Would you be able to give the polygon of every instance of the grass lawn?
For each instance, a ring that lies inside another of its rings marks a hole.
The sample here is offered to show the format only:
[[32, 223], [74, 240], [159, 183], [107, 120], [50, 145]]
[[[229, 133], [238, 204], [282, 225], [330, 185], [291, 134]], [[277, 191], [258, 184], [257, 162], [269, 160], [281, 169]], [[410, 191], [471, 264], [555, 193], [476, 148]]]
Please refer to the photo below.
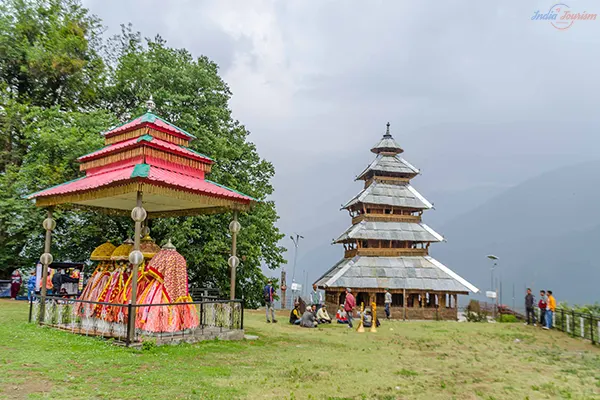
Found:
[[192, 345], [167, 346], [138, 351], [114, 346], [98, 339], [82, 337], [26, 323], [28, 304], [0, 299], [0, 399], [234, 399], [239, 398], [262, 399], [521, 399], [600, 399], [600, 348], [558, 332], [550, 332], [517, 324], [496, 324], [441, 322], [384, 322], [377, 333], [359, 333], [338, 325], [315, 329], [305, 329], [288, 325], [282, 313], [279, 324], [265, 324], [263, 312], [247, 311], [245, 321], [247, 333], [260, 336], [259, 340], [235, 342], [213, 341]]

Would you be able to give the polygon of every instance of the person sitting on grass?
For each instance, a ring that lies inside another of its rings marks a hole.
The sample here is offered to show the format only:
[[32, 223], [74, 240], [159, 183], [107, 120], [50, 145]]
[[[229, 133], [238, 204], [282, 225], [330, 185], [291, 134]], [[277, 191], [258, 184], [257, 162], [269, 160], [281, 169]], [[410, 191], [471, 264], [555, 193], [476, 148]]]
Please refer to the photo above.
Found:
[[[314, 311], [313, 313], [313, 307], [307, 307], [304, 313], [301, 318], [300, 322], [300, 326], [302, 327], [309, 328], [313, 328], [317, 326], [316, 316]], [[315, 308], [316, 311], [316, 305], [314, 308]]]
[[328, 313], [326, 305], [324, 304], [318, 310], [316, 316], [316, 318], [319, 324], [329, 323], [330, 325], [331, 321], [331, 318]]
[[[364, 313], [363, 322], [363, 327], [368, 328], [372, 327], [373, 321], [373, 316], [370, 309], [366, 309]], [[379, 327], [380, 323], [379, 319], [376, 319], [376, 326]]]
[[337, 323], [342, 324], [347, 324], [348, 322], [346, 311], [344, 309], [344, 305], [342, 304], [340, 304], [339, 308], [336, 314], [336, 317]]
[[300, 323], [301, 317], [299, 309], [299, 303], [296, 302], [294, 305], [294, 309], [290, 312], [290, 316], [289, 320], [290, 324], [299, 325]]

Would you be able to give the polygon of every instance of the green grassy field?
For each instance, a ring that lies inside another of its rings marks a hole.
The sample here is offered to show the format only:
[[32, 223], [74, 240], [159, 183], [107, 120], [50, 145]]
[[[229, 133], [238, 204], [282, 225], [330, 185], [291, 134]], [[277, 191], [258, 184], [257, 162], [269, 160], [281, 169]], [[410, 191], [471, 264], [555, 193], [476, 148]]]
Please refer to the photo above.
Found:
[[260, 336], [259, 340], [235, 342], [213, 341], [192, 345], [167, 346], [140, 351], [118, 347], [97, 339], [78, 336], [26, 323], [27, 303], [0, 300], [0, 399], [237, 399], [466, 399], [600, 399], [600, 348], [558, 332], [549, 332], [517, 324], [486, 324], [443, 322], [384, 322], [377, 333], [358, 333], [343, 326], [331, 326], [310, 330], [288, 325], [282, 314], [279, 324], [266, 324], [262, 312], [246, 312], [246, 333]]

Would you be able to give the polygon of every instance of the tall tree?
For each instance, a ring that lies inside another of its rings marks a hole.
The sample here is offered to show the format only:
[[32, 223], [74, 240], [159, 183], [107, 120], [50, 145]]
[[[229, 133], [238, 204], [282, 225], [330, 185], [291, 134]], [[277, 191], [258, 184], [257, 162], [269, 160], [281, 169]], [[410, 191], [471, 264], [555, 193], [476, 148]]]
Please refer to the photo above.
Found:
[[[109, 113], [94, 111], [99, 101], [98, 94], [106, 78], [104, 63], [98, 52], [100, 47], [102, 27], [99, 20], [74, 0], [8, 0], [0, 3], [0, 274], [6, 274], [10, 268], [29, 265], [39, 257], [41, 213], [28, 202], [21, 199], [22, 195], [74, 178], [79, 175], [75, 161], [76, 157], [97, 147], [100, 142], [97, 132], [115, 120]], [[71, 226], [71, 233], [87, 227], [84, 217], [76, 217]], [[55, 256], [64, 257], [60, 251]], [[75, 259], [82, 260], [80, 253]]]
[[3, 111], [0, 116], [0, 173], [10, 164], [20, 164], [28, 145], [24, 140], [23, 131], [19, 122], [26, 107], [34, 106], [44, 108], [57, 106], [65, 111], [86, 109], [96, 105], [98, 90], [104, 80], [105, 64], [97, 52], [100, 47], [102, 28], [98, 18], [89, 14], [76, 0], [8, 0], [0, 3], [0, 91], [0, 106]]
[[[0, 176], [0, 225], [6, 229], [0, 229], [0, 268], [32, 265], [39, 257], [43, 242], [42, 213], [30, 202], [21, 198], [26, 195], [80, 176], [77, 157], [103, 146], [98, 132], [117, 120], [110, 113], [103, 111], [80, 112], [76, 111], [64, 112], [57, 107], [51, 108], [29, 107], [22, 115], [20, 128], [29, 147], [20, 165], [10, 165]], [[81, 212], [56, 213], [58, 222], [53, 249], [54, 259], [79, 261], [86, 260], [92, 249], [105, 238], [120, 238], [119, 232], [127, 234], [127, 226], [117, 225], [122, 220]]]

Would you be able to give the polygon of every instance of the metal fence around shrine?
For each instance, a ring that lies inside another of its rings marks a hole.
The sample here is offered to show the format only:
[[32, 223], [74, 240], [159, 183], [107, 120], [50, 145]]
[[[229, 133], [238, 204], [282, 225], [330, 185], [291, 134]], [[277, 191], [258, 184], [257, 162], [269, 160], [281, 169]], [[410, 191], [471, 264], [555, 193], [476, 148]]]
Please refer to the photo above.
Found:
[[[225, 332], [244, 330], [244, 300], [221, 300], [212, 298], [185, 303], [143, 304], [120, 304], [80, 300], [70, 298], [47, 296], [42, 315], [41, 300], [30, 303], [29, 322], [37, 323], [81, 335], [101, 337], [114, 340], [129, 347], [129, 317], [136, 309], [136, 326], [133, 338], [133, 343], [154, 339], [158, 343], [185, 341], [196, 341], [214, 338]], [[147, 326], [150, 319], [151, 326]], [[142, 322], [142, 327], [137, 326]]]

